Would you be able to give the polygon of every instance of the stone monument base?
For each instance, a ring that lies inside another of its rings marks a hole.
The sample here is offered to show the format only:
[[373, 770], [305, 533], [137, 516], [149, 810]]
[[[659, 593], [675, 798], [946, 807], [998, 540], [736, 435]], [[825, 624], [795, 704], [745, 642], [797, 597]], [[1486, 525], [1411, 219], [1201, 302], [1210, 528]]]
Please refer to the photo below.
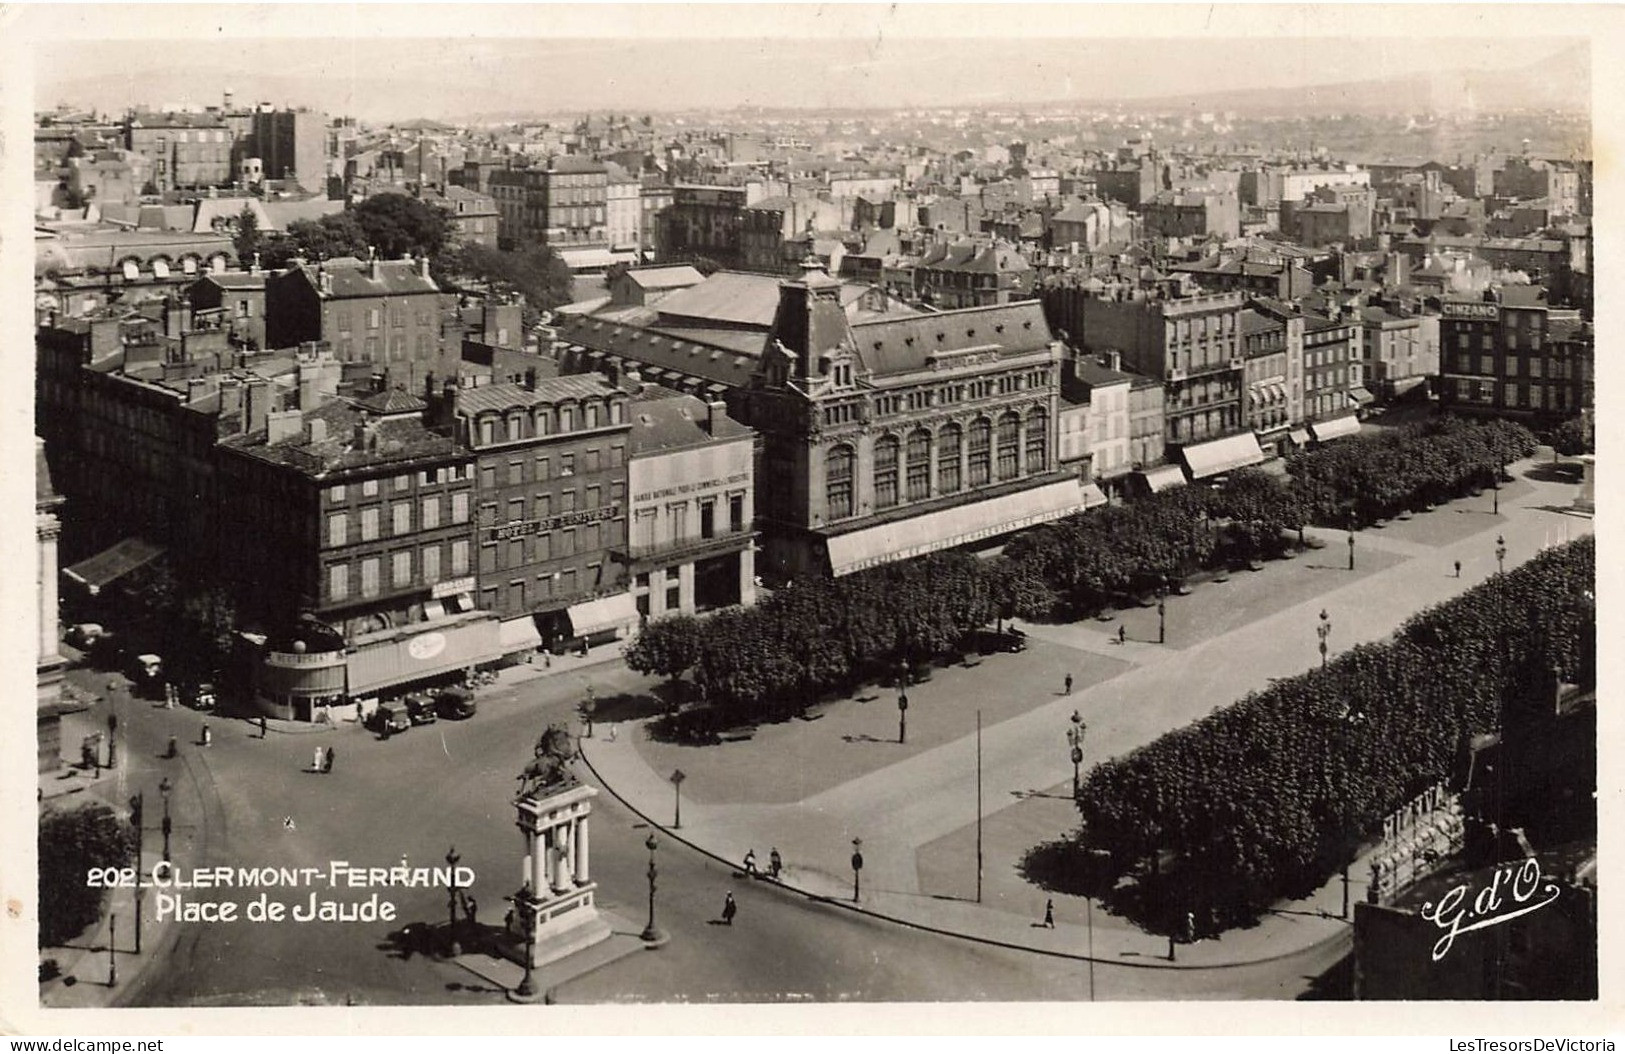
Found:
[[[595, 789], [576, 784], [563, 786], [544, 796], [523, 798], [516, 802], [519, 826], [526, 836], [529, 898], [518, 898], [515, 905], [522, 925], [528, 924], [531, 933], [529, 966], [533, 969], [560, 959], [610, 938], [612, 930], [608, 922], [601, 918], [595, 904], [597, 884], [587, 876], [587, 822]], [[503, 943], [502, 954], [523, 967], [527, 945], [522, 930]]]

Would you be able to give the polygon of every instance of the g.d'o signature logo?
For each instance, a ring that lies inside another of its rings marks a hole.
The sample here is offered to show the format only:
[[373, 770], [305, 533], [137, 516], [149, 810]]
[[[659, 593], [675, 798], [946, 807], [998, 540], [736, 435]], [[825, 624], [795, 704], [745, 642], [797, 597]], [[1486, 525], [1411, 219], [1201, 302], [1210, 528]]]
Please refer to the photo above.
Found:
[[407, 651], [413, 659], [421, 661], [432, 659], [441, 653], [446, 645], [446, 637], [437, 631], [414, 637], [407, 645]]
[[1438, 962], [1446, 955], [1459, 935], [1505, 923], [1553, 903], [1560, 893], [1560, 886], [1543, 877], [1538, 861], [1532, 857], [1518, 863], [1499, 865], [1488, 882], [1473, 897], [1470, 885], [1465, 883], [1452, 887], [1436, 902], [1425, 902], [1420, 915], [1446, 932], [1433, 946], [1432, 960]]

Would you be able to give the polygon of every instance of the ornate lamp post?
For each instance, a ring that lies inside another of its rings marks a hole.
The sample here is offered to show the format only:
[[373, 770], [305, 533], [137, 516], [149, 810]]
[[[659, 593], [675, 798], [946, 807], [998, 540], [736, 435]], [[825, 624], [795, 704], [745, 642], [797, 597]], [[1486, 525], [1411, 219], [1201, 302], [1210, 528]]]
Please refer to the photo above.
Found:
[[1081, 762], [1083, 758], [1083, 748], [1086, 726], [1078, 710], [1074, 710], [1070, 718], [1072, 727], [1066, 732], [1070, 748], [1070, 756], [1074, 767], [1073, 782], [1073, 798], [1077, 798], [1080, 790]]
[[136, 909], [134, 926], [135, 938], [135, 954], [141, 954], [142, 934], [142, 906], [144, 886], [143, 835], [144, 792], [139, 792], [130, 798], [130, 818], [136, 845], [137, 864], [134, 896]]
[[534, 907], [534, 898], [528, 880], [522, 887], [515, 899], [521, 910], [525, 939], [524, 973], [514, 993], [520, 1000], [528, 1001], [535, 997], [536, 991], [532, 970], [536, 921]]
[[908, 698], [905, 691], [900, 690], [898, 699], [899, 721], [899, 744], [906, 743], [906, 716], [908, 708]]
[[1501, 477], [1504, 467], [1499, 461], [1496, 467], [1493, 489], [1493, 500], [1492, 513], [1498, 515], [1499, 511], [1499, 493], [1501, 482]]
[[461, 858], [453, 846], [448, 851], [445, 858], [449, 870], [448, 887], [448, 951], [450, 956], [455, 957], [462, 953], [457, 937], [457, 896], [459, 889], [456, 880], [456, 867]]
[[656, 925], [655, 902], [657, 871], [655, 855], [658, 845], [655, 835], [651, 832], [644, 843], [649, 853], [649, 860], [647, 869], [649, 914], [647, 926], [639, 938], [651, 946], [658, 946], [667, 940], [666, 934]]
[[1498, 572], [1504, 573], [1504, 560], [1507, 551], [1504, 536], [1498, 535], [1495, 553], [1498, 564]]
[[673, 829], [680, 829], [681, 825], [680, 816], [680, 787], [683, 781], [687, 778], [681, 769], [676, 769], [669, 778], [674, 787], [674, 818]]
[[861, 851], [862, 839], [856, 837], [852, 840], [853, 850], [850, 861], [854, 877], [854, 890], [853, 899], [854, 903], [860, 902], [860, 878], [863, 862]]
[[109, 973], [108, 988], [117, 987], [116, 936], [117, 915], [112, 913], [109, 917], [110, 930], [108, 950], [109, 954]]
[[[107, 717], [108, 741], [108, 759], [106, 767], [110, 770], [116, 769], [116, 733], [118, 725], [118, 719], [116, 713], [110, 712]], [[110, 697], [108, 705], [112, 706], [112, 698]]]
[[163, 859], [166, 864], [171, 861], [171, 843], [172, 821], [170, 807], [170, 797], [173, 786], [169, 778], [166, 776], [160, 780], [159, 789], [163, 800], [164, 814], [162, 819], [163, 851]]
[[1316, 629], [1319, 640], [1319, 649], [1323, 667], [1327, 664], [1328, 646], [1328, 640], [1331, 630], [1331, 624], [1328, 612], [1324, 608], [1319, 615], [1319, 622]]

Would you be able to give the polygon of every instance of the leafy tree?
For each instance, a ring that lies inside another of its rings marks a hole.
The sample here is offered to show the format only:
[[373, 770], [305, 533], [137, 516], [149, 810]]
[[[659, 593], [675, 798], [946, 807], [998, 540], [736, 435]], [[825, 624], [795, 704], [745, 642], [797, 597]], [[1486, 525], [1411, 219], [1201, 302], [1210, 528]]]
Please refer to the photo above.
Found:
[[246, 267], [252, 262], [255, 254], [259, 249], [262, 238], [260, 233], [257, 215], [252, 207], [245, 205], [237, 217], [237, 229], [233, 242], [239, 265]]
[[435, 256], [444, 248], [449, 232], [447, 213], [442, 209], [411, 196], [390, 192], [369, 197], [350, 211], [368, 243], [385, 259], [395, 259], [407, 254]]
[[109, 806], [98, 803], [67, 811], [48, 811], [40, 820], [38, 838], [39, 907], [40, 911], [39, 947], [52, 947], [66, 944], [98, 920], [107, 890], [89, 886], [86, 875], [91, 868], [128, 866], [134, 854], [134, 833], [129, 823], [119, 818]]
[[1552, 436], [1552, 445], [1557, 454], [1564, 456], [1576, 456], [1594, 452], [1594, 433], [1588, 418], [1580, 415], [1565, 421], [1557, 427]]
[[692, 616], [678, 615], [653, 621], [643, 626], [633, 643], [627, 648], [625, 656], [628, 666], [638, 672], [676, 679], [693, 667], [701, 657], [703, 640], [702, 623]]
[[343, 212], [322, 217], [317, 220], [300, 220], [290, 223], [285, 237], [267, 244], [262, 251], [262, 262], [273, 268], [284, 268], [296, 256], [311, 261], [346, 256], [366, 258], [369, 245], [368, 237], [353, 213]]
[[516, 251], [508, 251], [477, 245], [468, 245], [442, 255], [441, 266], [448, 275], [465, 277], [486, 283], [497, 291], [516, 292], [523, 296], [529, 306], [539, 311], [548, 310], [573, 300], [572, 273], [557, 252], [546, 246], [532, 246]]
[[707, 277], [723, 269], [719, 262], [709, 257], [701, 256], [696, 256], [689, 263], [703, 276]]
[[604, 280], [606, 287], [612, 286], [615, 282], [626, 274], [630, 269], [631, 265], [623, 260], [610, 265], [605, 271]]

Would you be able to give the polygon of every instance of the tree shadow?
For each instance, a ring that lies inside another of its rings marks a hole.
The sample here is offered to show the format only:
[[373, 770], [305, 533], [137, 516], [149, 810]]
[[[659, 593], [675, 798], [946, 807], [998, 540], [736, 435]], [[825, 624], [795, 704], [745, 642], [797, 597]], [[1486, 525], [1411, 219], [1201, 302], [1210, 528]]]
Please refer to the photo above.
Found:
[[1349, 1001], [1354, 998], [1353, 987], [1353, 954], [1344, 957], [1320, 975], [1309, 978], [1310, 983], [1307, 989], [1295, 998], [1299, 1001]]
[[673, 707], [669, 698], [674, 694], [664, 685], [657, 685], [648, 693], [624, 693], [596, 698], [593, 716], [594, 723], [635, 721], [670, 712]]

